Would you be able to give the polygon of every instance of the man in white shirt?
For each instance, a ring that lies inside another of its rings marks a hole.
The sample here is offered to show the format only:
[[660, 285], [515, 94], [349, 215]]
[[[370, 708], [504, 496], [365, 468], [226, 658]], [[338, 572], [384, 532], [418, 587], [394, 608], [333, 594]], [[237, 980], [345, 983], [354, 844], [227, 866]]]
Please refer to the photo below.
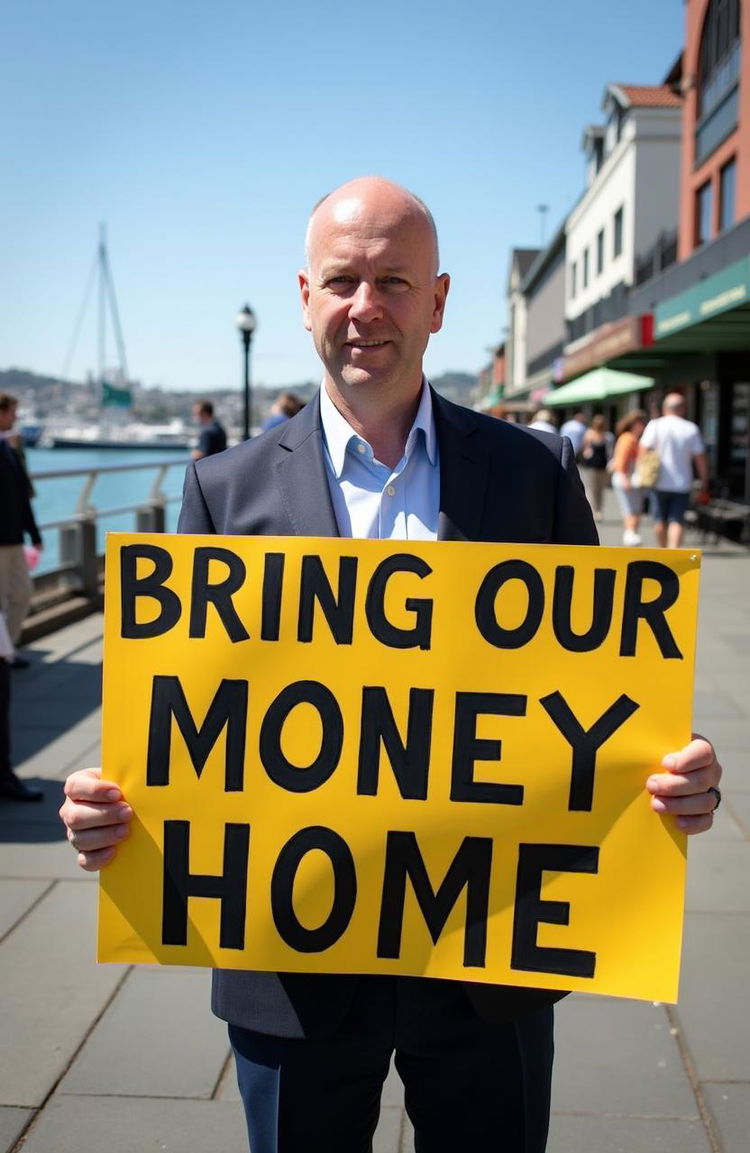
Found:
[[572, 418], [564, 422], [560, 430], [560, 435], [568, 437], [572, 444], [576, 457], [580, 453], [584, 435], [588, 426], [588, 424], [585, 413], [581, 412], [576, 412]]
[[684, 416], [686, 407], [684, 397], [678, 393], [670, 393], [665, 397], [662, 407], [663, 415], [648, 424], [640, 440], [639, 452], [650, 449], [658, 452], [660, 467], [657, 482], [652, 492], [652, 513], [657, 544], [661, 547], [677, 548], [681, 546], [684, 530], [684, 521], [692, 487], [695, 468], [704, 490], [708, 489], [708, 467], [704, 444], [698, 427]]

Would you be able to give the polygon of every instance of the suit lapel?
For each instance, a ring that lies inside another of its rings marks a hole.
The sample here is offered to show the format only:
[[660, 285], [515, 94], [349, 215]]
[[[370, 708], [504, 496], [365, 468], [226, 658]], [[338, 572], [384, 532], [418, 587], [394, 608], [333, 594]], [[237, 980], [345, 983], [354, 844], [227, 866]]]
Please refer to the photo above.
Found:
[[433, 391], [432, 395], [440, 457], [440, 508], [437, 539], [450, 540], [479, 540], [488, 480], [489, 463], [487, 453], [482, 445], [477, 422], [470, 410], [460, 408], [447, 402]]
[[327, 537], [338, 536], [339, 532], [332, 505], [325, 463], [318, 397], [317, 396], [286, 426], [279, 443], [281, 454], [273, 467], [276, 483], [296, 535]]

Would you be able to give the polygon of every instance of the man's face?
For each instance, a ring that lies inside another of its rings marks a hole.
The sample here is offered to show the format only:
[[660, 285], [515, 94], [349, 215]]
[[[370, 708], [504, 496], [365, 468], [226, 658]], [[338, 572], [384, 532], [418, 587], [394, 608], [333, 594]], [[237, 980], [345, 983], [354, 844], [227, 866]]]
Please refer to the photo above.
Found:
[[16, 418], [16, 406], [12, 405], [4, 409], [0, 409], [0, 431], [5, 432], [10, 430], [14, 425]]
[[398, 397], [415, 395], [421, 381], [423, 355], [430, 335], [441, 328], [449, 277], [436, 275], [436, 248], [428, 220], [407, 201], [391, 192], [376, 189], [325, 202], [314, 215], [309, 235], [309, 268], [299, 274], [304, 321], [325, 368], [327, 381], [342, 393], [378, 388]]

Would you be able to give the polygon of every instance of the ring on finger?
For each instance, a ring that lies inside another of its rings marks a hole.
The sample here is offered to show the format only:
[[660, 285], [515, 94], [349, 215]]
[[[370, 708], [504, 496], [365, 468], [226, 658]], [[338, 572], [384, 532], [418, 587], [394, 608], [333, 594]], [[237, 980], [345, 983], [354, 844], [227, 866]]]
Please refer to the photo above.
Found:
[[716, 802], [711, 812], [714, 813], [717, 811], [721, 803], [722, 797], [721, 792], [718, 787], [710, 786], [706, 791], [706, 792], [714, 795], [716, 799]]

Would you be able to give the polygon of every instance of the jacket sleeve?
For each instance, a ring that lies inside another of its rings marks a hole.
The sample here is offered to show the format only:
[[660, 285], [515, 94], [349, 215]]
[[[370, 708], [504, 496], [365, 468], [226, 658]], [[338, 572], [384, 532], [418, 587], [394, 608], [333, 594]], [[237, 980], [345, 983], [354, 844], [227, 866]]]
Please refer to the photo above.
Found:
[[557, 504], [555, 522], [554, 543], [580, 545], [599, 545], [599, 538], [591, 507], [586, 497], [575, 459], [573, 447], [568, 438], [562, 438], [561, 469], [557, 495]]
[[191, 463], [187, 469], [183, 489], [183, 500], [178, 522], [177, 531], [182, 533], [209, 534], [215, 533], [216, 529], [201, 489], [195, 463]]

